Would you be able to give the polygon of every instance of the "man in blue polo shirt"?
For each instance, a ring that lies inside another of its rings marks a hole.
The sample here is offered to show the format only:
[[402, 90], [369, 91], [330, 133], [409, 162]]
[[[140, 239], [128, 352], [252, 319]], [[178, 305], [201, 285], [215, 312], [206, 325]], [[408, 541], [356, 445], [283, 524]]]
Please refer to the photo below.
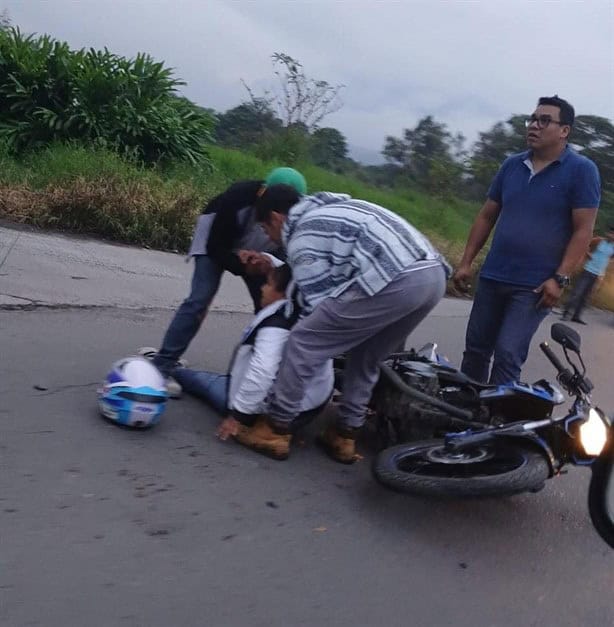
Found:
[[[478, 214], [471, 229], [463, 256], [453, 278], [457, 287], [466, 288], [471, 275], [471, 264], [496, 225], [490, 250], [482, 267], [466, 334], [466, 345], [461, 370], [475, 380], [497, 384], [519, 379], [533, 336], [540, 324], [560, 298], [563, 290], [569, 283], [569, 276], [582, 261], [591, 239], [600, 198], [600, 180], [597, 168], [593, 162], [572, 150], [567, 144], [574, 120], [574, 109], [567, 101], [556, 96], [540, 98], [536, 110], [526, 122], [528, 151], [510, 156], [505, 160], [490, 186], [487, 199]], [[492, 369], [489, 375], [490, 362], [494, 355]]]

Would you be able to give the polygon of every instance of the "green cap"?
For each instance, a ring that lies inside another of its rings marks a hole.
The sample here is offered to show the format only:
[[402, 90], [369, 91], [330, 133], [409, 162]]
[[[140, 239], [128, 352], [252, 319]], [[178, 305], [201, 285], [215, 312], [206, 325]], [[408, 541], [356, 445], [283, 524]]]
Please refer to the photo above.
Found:
[[300, 195], [305, 195], [307, 191], [307, 185], [304, 177], [298, 170], [288, 167], [279, 167], [271, 171], [267, 176], [265, 180], [265, 187], [281, 184], [292, 186]]

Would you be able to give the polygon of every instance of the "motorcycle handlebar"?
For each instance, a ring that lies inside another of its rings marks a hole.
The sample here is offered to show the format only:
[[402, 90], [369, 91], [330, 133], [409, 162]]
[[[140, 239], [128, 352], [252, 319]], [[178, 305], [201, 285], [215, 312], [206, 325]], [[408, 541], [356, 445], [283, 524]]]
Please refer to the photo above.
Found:
[[539, 345], [541, 349], [557, 370], [561, 374], [565, 373], [567, 370], [555, 354], [551, 349], [547, 342], [543, 342]]
[[557, 379], [566, 390], [571, 394], [577, 394], [581, 391], [588, 394], [592, 389], [592, 385], [589, 380], [576, 373], [575, 376], [569, 369], [565, 367], [550, 348], [547, 342], [541, 342], [540, 348], [558, 371]]

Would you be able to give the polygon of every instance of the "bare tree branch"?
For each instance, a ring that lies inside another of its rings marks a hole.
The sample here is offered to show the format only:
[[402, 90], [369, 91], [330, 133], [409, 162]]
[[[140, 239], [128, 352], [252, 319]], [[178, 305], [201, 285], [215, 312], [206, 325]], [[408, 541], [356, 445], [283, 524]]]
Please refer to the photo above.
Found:
[[0, 12], [0, 30], [5, 30], [10, 28], [11, 24], [11, 22], [9, 14], [7, 9], [4, 9], [4, 10]]
[[277, 78], [279, 85], [273, 93], [265, 89], [263, 97], [257, 97], [253, 89], [242, 81], [253, 104], [258, 100], [275, 108], [278, 117], [283, 120], [285, 126], [302, 125], [310, 131], [316, 128], [326, 116], [340, 109], [343, 105], [339, 94], [345, 85], [331, 85], [327, 81], [308, 78], [305, 74], [302, 65], [292, 57], [284, 53], [273, 53], [272, 58], [274, 74]]

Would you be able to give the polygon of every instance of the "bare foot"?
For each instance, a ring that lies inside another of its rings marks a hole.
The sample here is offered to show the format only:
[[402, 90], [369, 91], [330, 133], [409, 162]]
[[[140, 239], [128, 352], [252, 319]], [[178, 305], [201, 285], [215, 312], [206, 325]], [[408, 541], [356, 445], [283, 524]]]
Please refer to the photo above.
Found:
[[221, 440], [226, 441], [229, 436], [233, 436], [237, 434], [240, 424], [237, 420], [231, 417], [227, 417], [219, 424], [216, 430], [216, 436]]

